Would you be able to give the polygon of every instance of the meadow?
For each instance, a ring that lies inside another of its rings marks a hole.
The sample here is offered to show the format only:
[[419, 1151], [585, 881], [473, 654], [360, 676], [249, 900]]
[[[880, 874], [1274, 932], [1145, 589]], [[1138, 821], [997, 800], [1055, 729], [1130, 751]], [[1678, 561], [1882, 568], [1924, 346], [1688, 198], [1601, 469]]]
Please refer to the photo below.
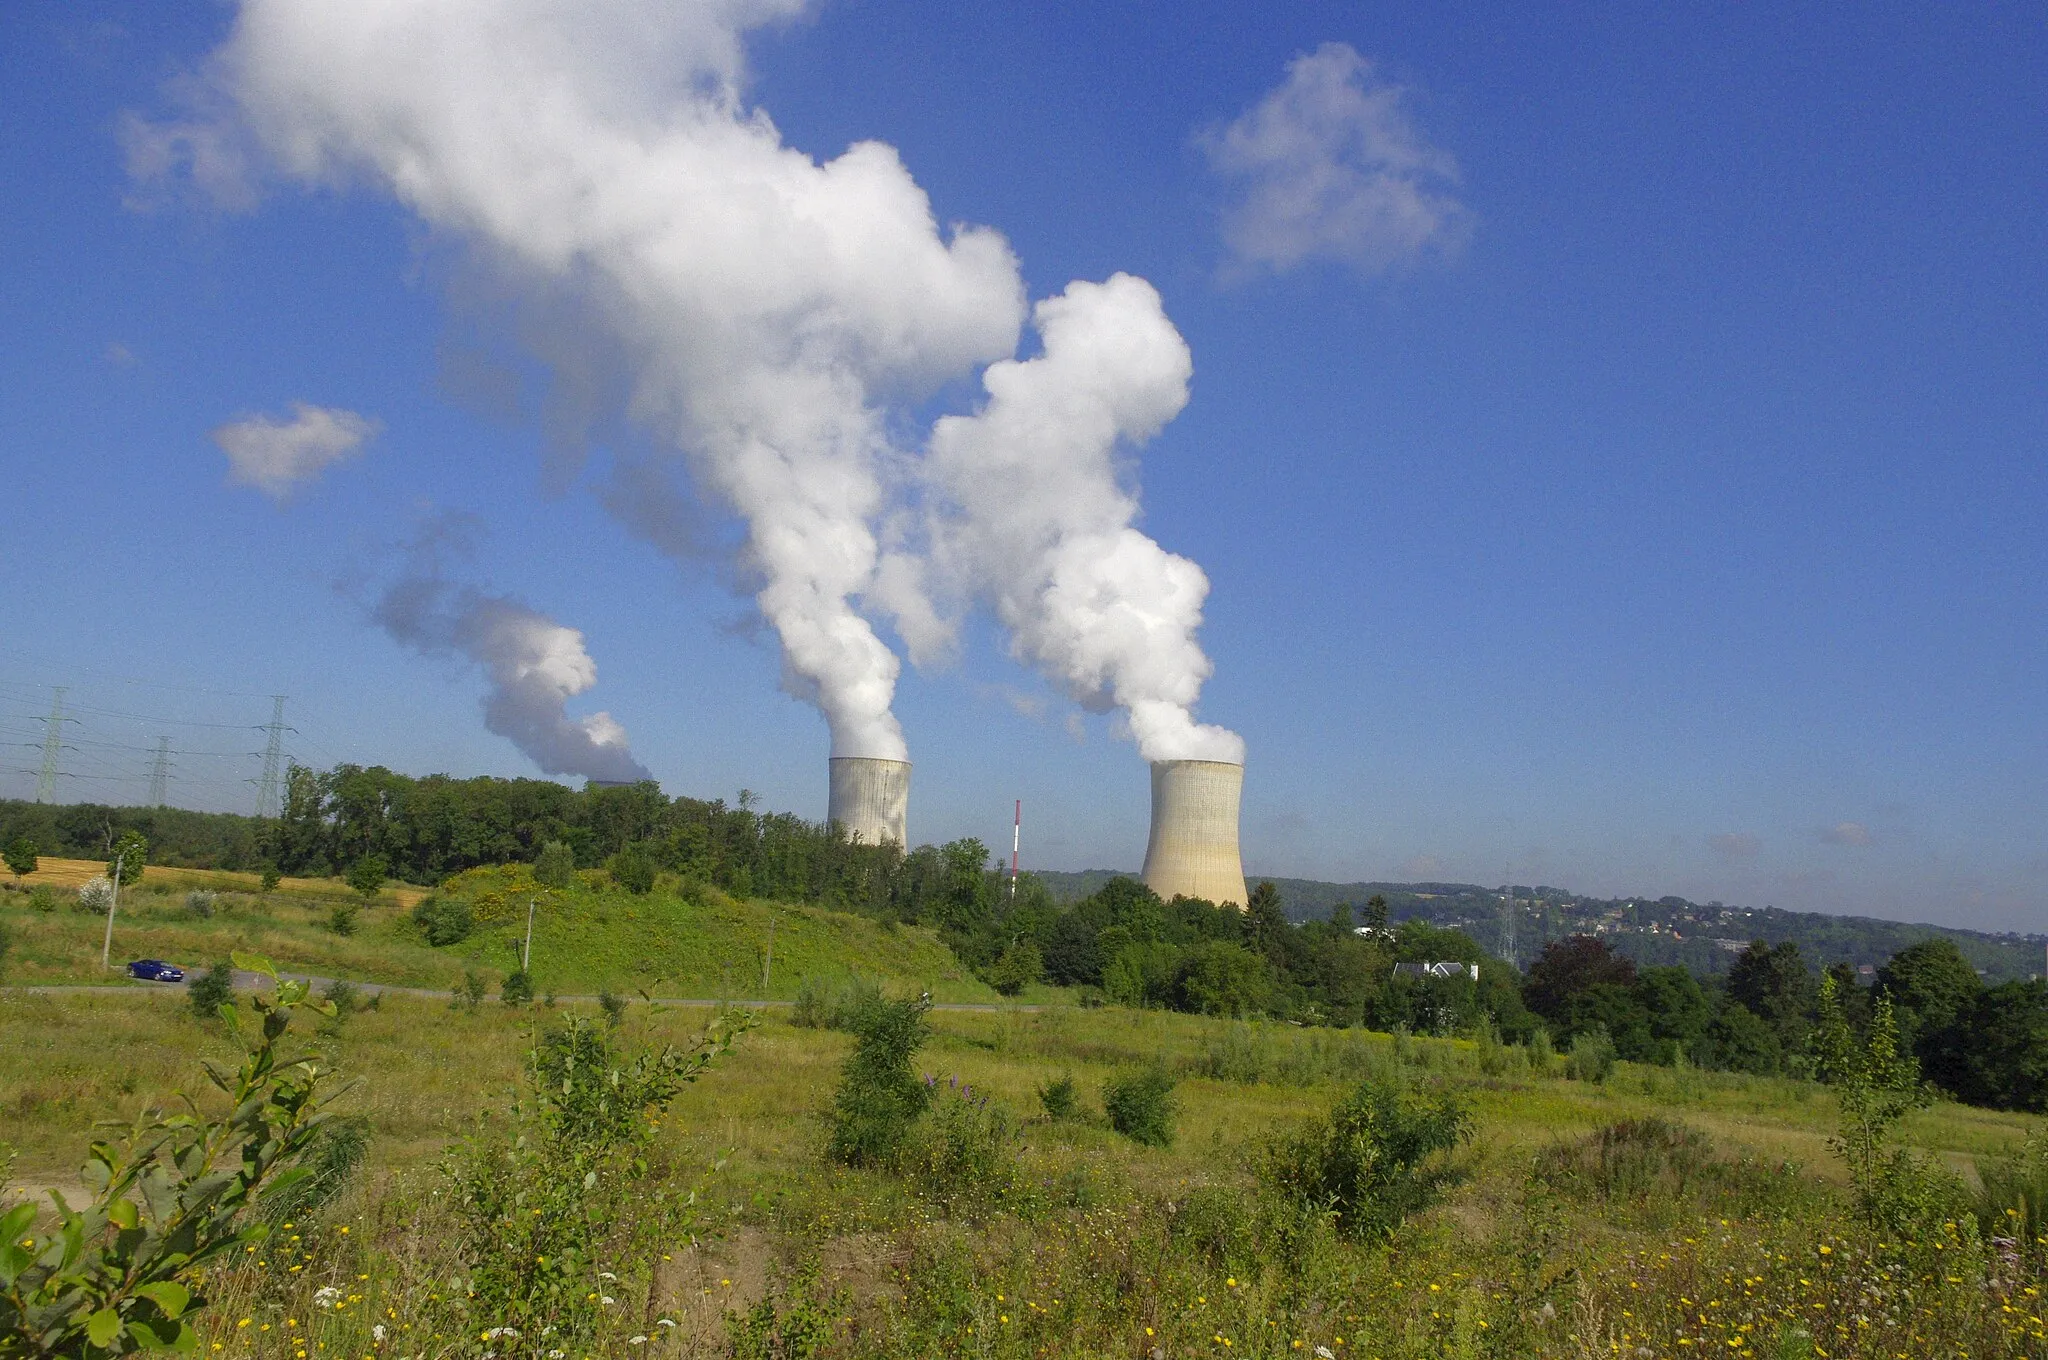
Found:
[[[853, 1168], [826, 1157], [835, 1092], [853, 1039], [771, 1010], [648, 1125], [618, 1174], [632, 1181], [628, 1228], [602, 1239], [588, 1265], [590, 1326], [560, 1343], [516, 1318], [478, 1314], [491, 1289], [484, 1268], [464, 1257], [457, 1191], [468, 1159], [518, 1121], [523, 1055], [574, 1017], [605, 1033], [595, 1007], [479, 1005], [392, 995], [332, 1019], [301, 1015], [296, 1035], [352, 1085], [334, 1108], [368, 1133], [364, 1161], [333, 1201], [290, 1221], [205, 1282], [213, 1304], [198, 1317], [204, 1354], [267, 1360], [616, 1355], [1309, 1356], [2011, 1356], [2048, 1354], [2040, 1312], [2041, 1246], [1954, 1216], [1903, 1239], [1860, 1222], [1828, 1140], [1838, 1113], [1826, 1089], [1798, 1081], [1620, 1064], [1604, 1081], [1566, 1079], [1562, 1059], [1485, 1040], [1430, 1039], [1061, 1004], [936, 1013], [914, 1063], [948, 1108], [995, 1121], [980, 1160]], [[199, 1088], [199, 1061], [233, 1062], [236, 1049], [218, 1020], [197, 1020], [175, 991], [0, 994], [0, 1112], [19, 1190], [77, 1189], [75, 1168], [94, 1124]], [[1345, 1238], [1320, 1217], [1279, 1213], [1261, 1171], [1280, 1139], [1362, 1082], [1465, 1102], [1474, 1135], [1438, 1161], [1439, 1193], [1385, 1237]], [[1943, 1104], [1907, 1117], [1902, 1135], [1972, 1183], [2030, 1131], [2020, 1117]], [[1171, 1145], [1146, 1147], [1106, 1126], [1104, 1084], [1149, 1067], [1175, 1079]], [[714, 1018], [710, 1008], [631, 1004], [611, 1041], [621, 1053], [685, 1043]], [[1056, 1119], [1043, 1092], [1070, 1077], [1077, 1107]], [[1635, 1144], [1611, 1135], [1647, 1120], [1666, 1132]]]

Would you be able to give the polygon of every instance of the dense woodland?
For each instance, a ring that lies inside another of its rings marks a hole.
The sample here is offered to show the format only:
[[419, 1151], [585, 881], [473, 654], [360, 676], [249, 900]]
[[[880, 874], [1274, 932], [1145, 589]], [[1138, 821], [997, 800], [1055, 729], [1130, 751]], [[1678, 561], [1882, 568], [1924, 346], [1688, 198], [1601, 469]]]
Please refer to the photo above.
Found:
[[1808, 957], [1795, 942], [1752, 942], [1719, 977], [1675, 965], [1644, 966], [1590, 933], [1550, 940], [1524, 975], [1465, 932], [1413, 918], [1394, 923], [1384, 895], [1291, 922], [1279, 889], [1261, 883], [1245, 911], [1186, 899], [1164, 902], [1131, 878], [1111, 878], [1077, 901], [1061, 904], [1029, 874], [1014, 890], [975, 839], [913, 849], [852, 844], [836, 828], [738, 803], [667, 797], [652, 783], [577, 791], [549, 781], [407, 776], [348, 764], [326, 772], [292, 768], [282, 816], [273, 821], [175, 810], [0, 804], [0, 843], [31, 842], [47, 854], [95, 858], [129, 830], [148, 839], [153, 862], [228, 869], [274, 866], [287, 875], [328, 875], [377, 859], [395, 878], [435, 885], [470, 867], [534, 861], [553, 843], [582, 869], [603, 869], [624, 890], [692, 895], [706, 889], [813, 904], [935, 929], [969, 967], [1010, 994], [1040, 979], [1128, 1005], [1436, 1034], [1487, 1034], [1500, 1041], [1549, 1043], [1587, 1057], [1805, 1076], [1825, 967], [1852, 1018], [1868, 1018], [1877, 995], [1889, 998], [1927, 1075], [1960, 1099], [2009, 1108], [2048, 1110], [2048, 986], [2037, 980], [1987, 985], [1950, 939], [1924, 938], [1892, 954], [1867, 986], [1849, 960]]

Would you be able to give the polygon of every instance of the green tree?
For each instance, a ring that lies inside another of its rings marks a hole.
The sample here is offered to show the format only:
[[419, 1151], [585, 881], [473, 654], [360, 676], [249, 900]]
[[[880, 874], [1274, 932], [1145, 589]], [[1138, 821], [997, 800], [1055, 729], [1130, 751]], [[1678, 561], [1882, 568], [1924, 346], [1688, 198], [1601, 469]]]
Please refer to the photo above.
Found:
[[18, 883], [22, 877], [36, 872], [39, 864], [39, 850], [36, 842], [24, 836], [16, 836], [0, 851], [0, 855]]
[[1389, 929], [1389, 904], [1383, 895], [1376, 893], [1367, 901], [1363, 925], [1374, 932], [1375, 936], [1384, 935]]
[[1878, 970], [1876, 988], [1892, 999], [1904, 1039], [1925, 1062], [1941, 1043], [1942, 1033], [1972, 1007], [1983, 987], [1977, 972], [1950, 938], [1938, 937], [1919, 941], [1897, 952]]
[[1188, 1009], [1211, 1015], [1242, 1016], [1264, 1010], [1271, 993], [1270, 969], [1265, 959], [1233, 941], [1211, 940], [1196, 944], [1184, 953], [1179, 983], [1182, 997]]
[[118, 867], [120, 885], [127, 886], [140, 880], [147, 864], [149, 843], [139, 832], [131, 829], [121, 833], [114, 841], [108, 853], [108, 877], [113, 878]]
[[348, 872], [345, 882], [366, 900], [374, 900], [389, 876], [389, 861], [381, 854], [366, 854], [357, 859]]
[[533, 876], [539, 885], [558, 891], [566, 891], [576, 884], [576, 869], [574, 853], [568, 844], [559, 840], [550, 840], [543, 846], [534, 863]]
[[1908, 1151], [1893, 1144], [1897, 1124], [1907, 1114], [1930, 1103], [1930, 1093], [1920, 1078], [1918, 1063], [1902, 1045], [1890, 996], [1880, 994], [1874, 1004], [1868, 1038], [1860, 1040], [1847, 1022], [1832, 978], [1823, 978], [1817, 998], [1818, 1021], [1814, 1042], [1820, 1076], [1836, 1090], [1840, 1127], [1829, 1145], [1848, 1167], [1860, 1214], [1876, 1226], [1900, 1233], [1915, 1230], [1927, 1197], [1931, 1173]]
[[1037, 945], [1027, 940], [1012, 940], [990, 971], [989, 984], [1002, 996], [1016, 996], [1028, 985], [1039, 980], [1043, 972], [1043, 960]]
[[1978, 1105], [2037, 1113], [2048, 1111], [2048, 984], [2034, 980], [2005, 983], [1979, 992], [1950, 1023], [1934, 1033], [1929, 1044], [1929, 1076], [1961, 1100]]
[[1635, 963], [1614, 953], [1602, 939], [1582, 934], [1548, 944], [1532, 964], [1524, 981], [1523, 1000], [1529, 1009], [1562, 1032], [1570, 1027], [1573, 998], [1596, 987], [1610, 986], [1626, 990], [1634, 988], [1637, 978]]
[[1692, 973], [1681, 967], [1645, 968], [1638, 977], [1636, 992], [1645, 1013], [1650, 1045], [1640, 1056], [1623, 1052], [1633, 1060], [1673, 1065], [1682, 1056], [1696, 1062], [1702, 1061], [1713, 1016], [1712, 1005]]
[[614, 881], [631, 893], [643, 895], [651, 891], [655, 884], [658, 867], [652, 848], [645, 841], [635, 841], [624, 846], [610, 858], [607, 867]]
[[877, 1002], [861, 1007], [851, 1021], [857, 1044], [844, 1065], [835, 1099], [828, 1151], [833, 1159], [849, 1165], [873, 1167], [889, 1165], [902, 1147], [914, 1123], [927, 1107], [930, 1093], [912, 1069], [912, 1060], [930, 1034], [928, 997]]
[[282, 881], [282, 875], [275, 864], [264, 864], [260, 874], [259, 883], [261, 892], [266, 895], [274, 891]]
[[1782, 1067], [1783, 1053], [1776, 1033], [1769, 1025], [1739, 1002], [1723, 997], [1708, 1028], [1706, 1050], [1700, 1057], [1701, 1064], [1722, 1070], [1761, 1075], [1775, 1075]]
[[219, 1018], [220, 1008], [233, 1002], [233, 969], [229, 960], [218, 960], [207, 971], [189, 984], [187, 1001], [193, 1015], [201, 1021]]
[[1797, 1056], [1805, 1053], [1813, 1022], [1817, 995], [1816, 980], [1797, 943], [1784, 940], [1774, 947], [1757, 940], [1735, 959], [1727, 980], [1727, 994], [1771, 1026], [1790, 1067]]

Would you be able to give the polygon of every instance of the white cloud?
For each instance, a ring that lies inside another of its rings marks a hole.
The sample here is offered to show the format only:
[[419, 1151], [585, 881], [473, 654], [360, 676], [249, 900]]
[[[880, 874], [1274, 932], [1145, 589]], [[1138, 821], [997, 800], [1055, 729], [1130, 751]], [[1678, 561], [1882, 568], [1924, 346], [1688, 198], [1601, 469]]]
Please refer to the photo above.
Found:
[[1823, 843], [1842, 846], [1865, 847], [1873, 843], [1871, 834], [1867, 827], [1855, 822], [1844, 821], [1818, 831], [1818, 837]]
[[350, 411], [295, 402], [289, 422], [258, 413], [226, 424], [211, 432], [213, 440], [226, 454], [230, 463], [229, 482], [254, 487], [282, 503], [301, 483], [311, 480], [331, 464], [353, 456], [381, 428], [376, 421]]
[[1340, 262], [1370, 276], [1434, 252], [1454, 251], [1469, 234], [1470, 215], [1453, 193], [1460, 175], [1452, 156], [1427, 142], [1408, 112], [1406, 88], [1377, 79], [1371, 64], [1346, 43], [1328, 43], [1290, 63], [1285, 81], [1237, 120], [1198, 139], [1216, 172], [1240, 190], [1223, 214], [1223, 238], [1241, 267], [1282, 272], [1316, 259]]
[[1708, 847], [1718, 855], [1733, 861], [1743, 861], [1754, 860], [1760, 853], [1762, 843], [1757, 836], [1747, 833], [1721, 833], [1707, 837]]

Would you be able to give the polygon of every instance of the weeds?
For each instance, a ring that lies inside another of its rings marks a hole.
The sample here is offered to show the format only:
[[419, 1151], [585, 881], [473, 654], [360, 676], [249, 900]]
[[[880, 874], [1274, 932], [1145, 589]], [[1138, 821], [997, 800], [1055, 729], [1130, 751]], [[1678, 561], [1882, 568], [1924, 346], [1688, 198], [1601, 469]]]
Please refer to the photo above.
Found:
[[1133, 1141], [1146, 1146], [1167, 1148], [1174, 1141], [1177, 1106], [1173, 1093], [1176, 1083], [1163, 1067], [1154, 1065], [1112, 1079], [1103, 1086], [1102, 1099], [1105, 1113], [1112, 1128]]
[[1470, 1111], [1451, 1094], [1429, 1101], [1420, 1099], [1397, 1084], [1365, 1082], [1337, 1104], [1328, 1116], [1314, 1119], [1273, 1141], [1262, 1168], [1262, 1179], [1281, 1200], [1311, 1212], [1330, 1214], [1340, 1231], [1354, 1239], [1386, 1237], [1409, 1216], [1430, 1204], [1457, 1176], [1443, 1157], [1471, 1135]]

